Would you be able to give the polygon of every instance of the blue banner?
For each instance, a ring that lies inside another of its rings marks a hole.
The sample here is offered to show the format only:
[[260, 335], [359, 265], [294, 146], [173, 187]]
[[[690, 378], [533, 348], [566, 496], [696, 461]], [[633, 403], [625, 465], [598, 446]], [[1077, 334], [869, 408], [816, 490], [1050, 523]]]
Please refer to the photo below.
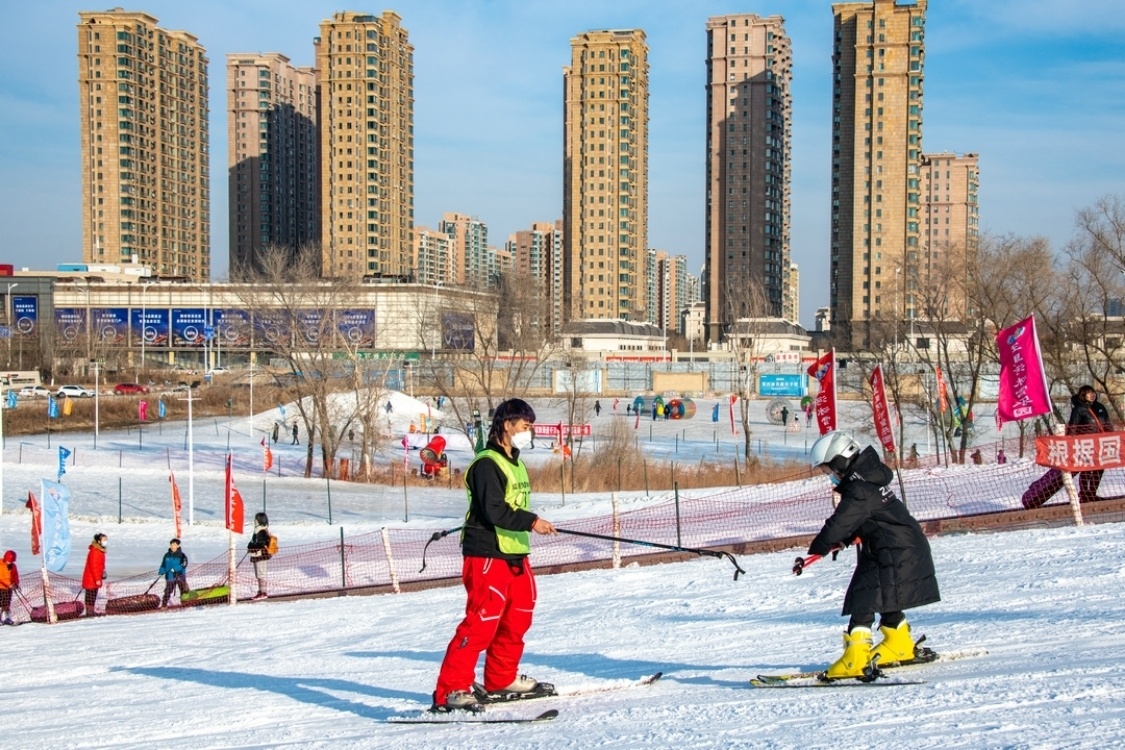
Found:
[[161, 399], [158, 403], [158, 415], [160, 419], [164, 419], [166, 416], [166, 406], [164, 401]]
[[48, 417], [51, 419], [57, 419], [59, 416], [58, 404], [54, 395], [48, 395]]
[[75, 345], [84, 342], [86, 327], [86, 319], [85, 310], [81, 308], [55, 308], [55, 322], [56, 334], [62, 344]]
[[275, 342], [289, 342], [291, 334], [291, 327], [287, 312], [283, 310], [267, 310], [254, 313], [254, 347], [259, 348], [268, 348]]
[[7, 408], [12, 409], [16, 408], [18, 402], [18, 398], [16, 390], [9, 390], [7, 397]]
[[90, 312], [91, 320], [91, 327], [95, 334], [95, 340], [103, 344], [116, 345], [125, 345], [128, 338], [128, 310], [124, 308], [92, 308]]
[[444, 312], [442, 316], [442, 348], [446, 350], [458, 350], [471, 351], [475, 349], [475, 328], [473, 318], [468, 314], [453, 312]]
[[34, 296], [26, 296], [21, 295], [12, 297], [13, 316], [15, 323], [14, 328], [17, 333], [23, 335], [30, 335], [36, 332], [38, 324], [38, 298]]
[[130, 341], [133, 346], [140, 346], [142, 339], [146, 347], [163, 348], [168, 347], [170, 338], [169, 311], [165, 309], [147, 308], [140, 309], [134, 308], [130, 310]]
[[343, 346], [356, 349], [364, 349], [375, 348], [375, 317], [374, 310], [360, 310], [351, 309], [336, 311], [337, 328]]
[[61, 573], [67, 564], [71, 548], [71, 540], [68, 515], [68, 507], [71, 496], [68, 487], [42, 478], [41, 482], [42, 514], [42, 537], [45, 568], [52, 572]]
[[59, 448], [59, 456], [58, 477], [61, 481], [61, 478], [66, 472], [65, 466], [67, 458], [69, 458], [72, 452], [61, 445]]
[[806, 395], [807, 375], [803, 374], [759, 374], [758, 392], [761, 397], [800, 397]]
[[172, 343], [174, 347], [201, 347], [205, 344], [204, 327], [208, 323], [205, 310], [201, 308], [171, 308], [171, 327]]
[[331, 339], [331, 327], [329, 327], [330, 314], [326, 315], [324, 310], [317, 309], [315, 310], [301, 310], [296, 313], [296, 323], [302, 342], [314, 345], [323, 338]]
[[250, 315], [247, 311], [239, 309], [215, 309], [212, 314], [220, 348], [244, 348], [250, 346], [252, 328]]

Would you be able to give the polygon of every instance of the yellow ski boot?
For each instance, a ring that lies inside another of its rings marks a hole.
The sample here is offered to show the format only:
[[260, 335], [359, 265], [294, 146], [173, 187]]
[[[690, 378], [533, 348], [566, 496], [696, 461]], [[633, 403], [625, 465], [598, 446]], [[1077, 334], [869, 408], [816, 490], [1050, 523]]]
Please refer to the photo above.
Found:
[[887, 666], [902, 662], [914, 661], [915, 657], [915, 642], [912, 637], [908, 623], [904, 619], [895, 629], [880, 625], [879, 630], [883, 636], [883, 640], [875, 648], [872, 653], [872, 657], [877, 659], [877, 666]]
[[850, 678], [859, 678], [865, 676], [865, 670], [871, 661], [872, 655], [872, 634], [869, 628], [857, 627], [843, 636], [845, 649], [843, 655], [828, 668], [824, 675], [824, 679], [831, 680]]

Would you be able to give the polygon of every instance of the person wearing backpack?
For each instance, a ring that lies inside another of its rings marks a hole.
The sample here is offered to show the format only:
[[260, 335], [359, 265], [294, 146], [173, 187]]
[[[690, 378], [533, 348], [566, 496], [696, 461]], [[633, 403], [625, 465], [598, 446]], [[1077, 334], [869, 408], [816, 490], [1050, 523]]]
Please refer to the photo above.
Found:
[[258, 586], [258, 592], [252, 599], [256, 600], [266, 598], [268, 594], [268, 561], [277, 550], [277, 538], [270, 533], [268, 526], [269, 522], [267, 514], [263, 512], [255, 513], [254, 524], [254, 532], [248, 545], [248, 553], [253, 563], [255, 575]]
[[14, 624], [10, 614], [11, 603], [13, 591], [19, 590], [20, 584], [19, 574], [16, 564], [17, 555], [15, 551], [9, 550], [3, 554], [3, 562], [0, 562], [0, 624], [9, 625]]

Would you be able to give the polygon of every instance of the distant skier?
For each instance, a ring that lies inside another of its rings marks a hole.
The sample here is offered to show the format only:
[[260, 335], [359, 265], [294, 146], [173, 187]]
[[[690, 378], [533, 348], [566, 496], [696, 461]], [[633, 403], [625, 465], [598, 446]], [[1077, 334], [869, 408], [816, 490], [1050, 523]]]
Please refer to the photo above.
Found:
[[299, 445], [299, 428], [297, 423], [294, 423], [292, 429], [292, 441], [291, 445]]
[[[840, 497], [839, 505], [809, 546], [809, 555], [828, 555], [858, 540], [857, 564], [844, 600], [842, 615], [851, 615], [844, 637], [845, 652], [826, 670], [827, 679], [858, 678], [874, 659], [881, 665], [914, 659], [915, 644], [903, 611], [941, 600], [929, 544], [920, 526], [889, 487], [895, 475], [880, 459], [872, 446], [862, 449], [847, 433], [832, 430], [817, 440], [811, 448], [811, 466], [829, 476]], [[881, 644], [872, 649], [872, 628], [876, 611], [880, 613]]]

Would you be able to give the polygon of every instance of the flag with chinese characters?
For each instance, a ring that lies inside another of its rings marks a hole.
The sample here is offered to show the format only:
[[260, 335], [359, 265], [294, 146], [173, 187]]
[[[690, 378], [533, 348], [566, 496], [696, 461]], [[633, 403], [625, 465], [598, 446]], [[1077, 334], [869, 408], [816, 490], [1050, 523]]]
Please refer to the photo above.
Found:
[[1000, 426], [1006, 421], [1018, 421], [1049, 413], [1051, 405], [1034, 318], [1031, 316], [1010, 327], [999, 331], [997, 337], [1000, 371], [997, 410], [997, 421]]
[[58, 450], [58, 473], [57, 473], [59, 480], [66, 472], [65, 465], [67, 459], [71, 456], [72, 452], [64, 447], [60, 446]]
[[268, 472], [273, 464], [273, 459], [272, 452], [264, 437], [261, 442], [261, 446], [263, 447], [263, 472]]
[[896, 445], [885, 387], [884, 376], [880, 363], [875, 368], [870, 377], [870, 383], [872, 390], [872, 401], [873, 419], [876, 432], [885, 451], [891, 453], [896, 452]]
[[139, 421], [147, 421], [148, 404], [147, 400], [141, 400], [138, 404], [138, 417]]
[[165, 402], [161, 399], [158, 403], [158, 416], [161, 420], [165, 419], [167, 414]]
[[31, 555], [39, 555], [41, 550], [42, 524], [41, 512], [40, 507], [33, 493], [29, 490], [28, 495], [28, 499], [25, 505], [31, 512]]
[[41, 481], [43, 546], [45, 567], [51, 572], [62, 573], [68, 560], [71, 549], [71, 538], [69, 526], [68, 509], [71, 496], [69, 488], [61, 484], [43, 479]]
[[174, 477], [174, 473], [170, 473], [170, 478], [175, 528], [175, 535], [177, 538], [181, 536], [181, 518], [182, 502], [180, 493]]
[[242, 499], [234, 485], [232, 474], [232, 454], [228, 453], [226, 461], [225, 482], [225, 525], [228, 530], [238, 534], [243, 534], [244, 507]]
[[820, 357], [808, 368], [807, 373], [818, 381], [819, 389], [814, 400], [814, 411], [820, 435], [837, 429], [836, 383], [835, 378], [836, 361], [834, 348]]
[[10, 390], [7, 395], [7, 408], [12, 409], [17, 408], [18, 398], [16, 390]]
[[943, 414], [948, 410], [948, 401], [946, 391], [946, 386], [944, 376], [940, 367], [935, 368], [936, 387], [938, 400], [939, 412]]
[[55, 396], [49, 394], [48, 399], [47, 410], [49, 419], [57, 419], [59, 416], [59, 410], [57, 401]]

